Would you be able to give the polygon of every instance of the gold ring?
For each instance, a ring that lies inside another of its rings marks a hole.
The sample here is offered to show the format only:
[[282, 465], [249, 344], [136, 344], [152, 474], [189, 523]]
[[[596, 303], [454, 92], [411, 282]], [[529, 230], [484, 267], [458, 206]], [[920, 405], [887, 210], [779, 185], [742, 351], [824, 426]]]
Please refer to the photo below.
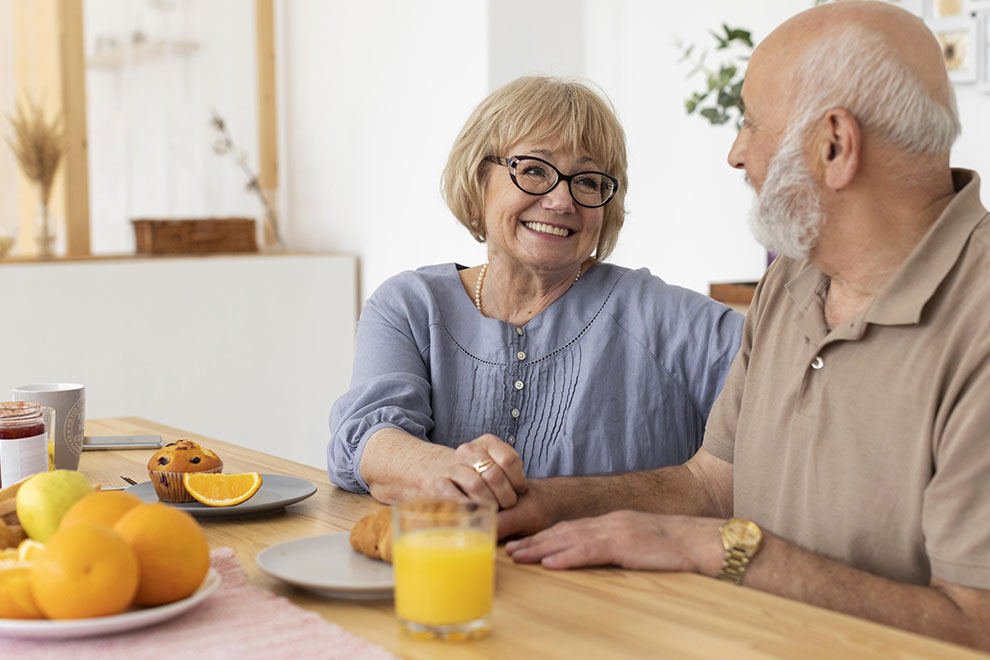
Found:
[[485, 458], [476, 462], [472, 465], [473, 469], [480, 475], [495, 465], [495, 460], [490, 457]]

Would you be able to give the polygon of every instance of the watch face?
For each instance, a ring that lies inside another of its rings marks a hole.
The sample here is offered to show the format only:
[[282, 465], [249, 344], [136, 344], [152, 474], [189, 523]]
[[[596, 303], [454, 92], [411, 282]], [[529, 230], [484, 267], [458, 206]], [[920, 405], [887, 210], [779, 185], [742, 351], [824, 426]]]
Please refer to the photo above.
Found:
[[731, 519], [725, 526], [726, 535], [731, 539], [732, 545], [749, 546], [754, 546], [760, 543], [762, 536], [761, 531], [757, 525], [749, 521], [738, 519]]

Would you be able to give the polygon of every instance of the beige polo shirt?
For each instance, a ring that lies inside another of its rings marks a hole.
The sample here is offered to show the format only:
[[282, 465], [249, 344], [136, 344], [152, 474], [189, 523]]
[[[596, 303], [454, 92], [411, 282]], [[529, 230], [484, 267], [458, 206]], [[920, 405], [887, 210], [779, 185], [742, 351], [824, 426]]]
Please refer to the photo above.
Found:
[[810, 263], [778, 258], [759, 285], [744, 327], [742, 345], [709, 418], [703, 447], [734, 466], [734, 512], [805, 548], [875, 574], [910, 583], [928, 584], [932, 576], [961, 585], [990, 589], [990, 217], [979, 201], [979, 176], [963, 169], [952, 171], [957, 195], [901, 268], [870, 305], [830, 333], [824, 323], [824, 301], [827, 278]]

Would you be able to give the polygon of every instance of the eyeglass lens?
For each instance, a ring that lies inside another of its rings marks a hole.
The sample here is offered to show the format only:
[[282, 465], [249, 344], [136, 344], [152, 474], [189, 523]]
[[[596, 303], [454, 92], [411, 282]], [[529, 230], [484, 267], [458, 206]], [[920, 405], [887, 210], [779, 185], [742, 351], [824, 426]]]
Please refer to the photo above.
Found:
[[615, 183], [601, 172], [581, 172], [568, 176], [562, 174], [551, 164], [534, 157], [518, 157], [510, 160], [511, 171], [519, 188], [531, 194], [539, 195], [550, 192], [562, 177], [569, 180], [570, 193], [579, 204], [590, 207], [600, 206], [609, 201], [614, 193]]

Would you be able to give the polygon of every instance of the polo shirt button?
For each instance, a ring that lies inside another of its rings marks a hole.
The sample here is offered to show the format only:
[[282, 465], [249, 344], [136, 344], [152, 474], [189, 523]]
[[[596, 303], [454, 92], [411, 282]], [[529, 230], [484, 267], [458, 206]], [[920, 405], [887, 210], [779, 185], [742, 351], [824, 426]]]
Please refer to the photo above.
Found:
[[516, 390], [522, 390], [524, 386], [524, 384], [521, 380], [517, 380], [514, 384]]
[[820, 355], [814, 358], [811, 363], [811, 367], [816, 370], [821, 369], [824, 365], [824, 361]]
[[510, 446], [514, 446], [516, 442], [516, 440], [514, 436], [508, 436], [507, 441]]
[[515, 331], [518, 336], [523, 336], [524, 332], [522, 328], [516, 326]]
[[517, 359], [521, 361], [526, 359], [526, 353], [522, 351], [518, 351], [516, 355]]
[[514, 418], [518, 418], [520, 415], [520, 411], [517, 409], [512, 409], [510, 415]]

